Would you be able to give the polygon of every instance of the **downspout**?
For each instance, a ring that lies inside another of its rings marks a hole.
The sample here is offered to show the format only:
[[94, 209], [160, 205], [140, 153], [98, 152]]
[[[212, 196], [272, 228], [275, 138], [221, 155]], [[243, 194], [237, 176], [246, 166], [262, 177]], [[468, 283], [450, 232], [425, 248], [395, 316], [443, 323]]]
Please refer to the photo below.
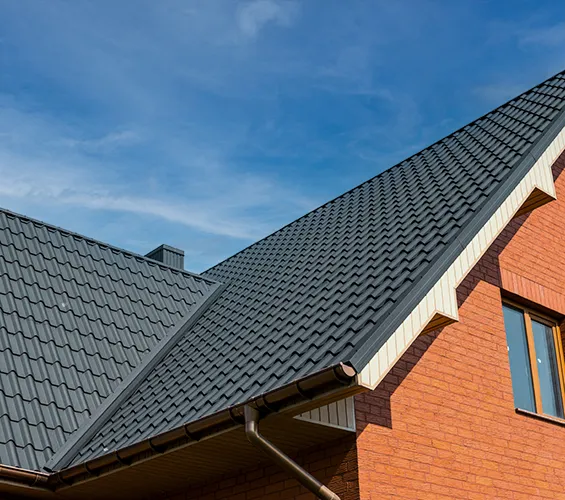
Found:
[[252, 445], [261, 450], [271, 458], [271, 460], [277, 464], [297, 480], [317, 497], [324, 500], [339, 500], [341, 498], [320, 482], [309, 473], [262, 436], [259, 432], [259, 423], [260, 415], [258, 410], [248, 405], [244, 406], [245, 428], [245, 432], [248, 439]]

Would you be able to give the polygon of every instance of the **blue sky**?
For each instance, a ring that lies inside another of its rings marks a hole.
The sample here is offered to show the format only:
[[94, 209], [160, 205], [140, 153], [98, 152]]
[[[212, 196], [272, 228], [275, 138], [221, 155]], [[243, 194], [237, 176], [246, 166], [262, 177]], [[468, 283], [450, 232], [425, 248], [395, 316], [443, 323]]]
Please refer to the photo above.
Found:
[[200, 271], [401, 160], [565, 67], [565, 7], [562, 0], [414, 0], [410, 1], [272, 0], [89, 0], [0, 0], [0, 205], [143, 254], [163, 242], [185, 249], [187, 269]]

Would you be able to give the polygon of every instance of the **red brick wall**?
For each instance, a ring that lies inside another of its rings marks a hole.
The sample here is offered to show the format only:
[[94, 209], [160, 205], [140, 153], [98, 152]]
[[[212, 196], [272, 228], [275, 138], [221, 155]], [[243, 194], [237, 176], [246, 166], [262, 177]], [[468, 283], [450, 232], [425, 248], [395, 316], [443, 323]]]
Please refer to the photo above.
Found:
[[512, 221], [458, 289], [460, 308], [460, 322], [419, 338], [376, 390], [356, 397], [360, 494], [362, 499], [531, 499], [536, 498], [565, 499], [565, 427], [515, 413], [501, 305], [501, 286], [564, 313], [565, 269], [565, 175], [559, 175], [565, 167], [565, 155], [553, 166], [559, 200]]
[[[267, 462], [263, 466], [220, 479], [213, 483], [193, 488], [190, 492], [182, 493], [170, 498], [170, 500], [221, 500], [225, 499], [238, 500], [264, 499], [269, 500], [311, 500], [315, 497], [278, 467]], [[357, 471], [357, 459], [355, 443], [355, 435], [332, 443], [312, 449], [293, 457], [300, 464], [340, 496], [342, 500], [354, 500], [359, 499]]]

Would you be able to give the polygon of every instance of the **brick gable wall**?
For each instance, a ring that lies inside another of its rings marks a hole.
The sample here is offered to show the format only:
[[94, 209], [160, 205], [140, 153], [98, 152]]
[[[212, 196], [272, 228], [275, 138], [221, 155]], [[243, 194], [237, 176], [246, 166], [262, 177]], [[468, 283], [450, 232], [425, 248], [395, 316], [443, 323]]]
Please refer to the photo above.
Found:
[[515, 413], [501, 304], [500, 287], [548, 308], [565, 313], [565, 175], [560, 175], [565, 167], [565, 154], [554, 164], [558, 200], [512, 221], [458, 289], [460, 322], [419, 338], [375, 391], [357, 396], [357, 411], [360, 494], [362, 499], [503, 499], [565, 498], [565, 427]]

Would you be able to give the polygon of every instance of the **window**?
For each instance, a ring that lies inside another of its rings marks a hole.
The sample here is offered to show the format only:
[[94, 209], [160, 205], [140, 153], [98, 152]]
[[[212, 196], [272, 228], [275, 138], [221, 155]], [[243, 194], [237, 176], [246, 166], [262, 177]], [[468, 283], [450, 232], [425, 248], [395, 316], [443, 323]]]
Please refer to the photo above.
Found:
[[503, 309], [515, 406], [522, 409], [564, 419], [564, 375], [563, 348], [559, 328], [556, 322], [552, 320], [526, 308], [505, 303]]

